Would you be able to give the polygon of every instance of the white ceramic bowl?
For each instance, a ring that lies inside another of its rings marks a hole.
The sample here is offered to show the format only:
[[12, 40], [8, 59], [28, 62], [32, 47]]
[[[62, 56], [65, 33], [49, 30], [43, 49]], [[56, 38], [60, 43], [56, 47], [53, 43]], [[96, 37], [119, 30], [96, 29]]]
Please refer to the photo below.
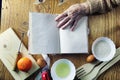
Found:
[[92, 47], [92, 52], [96, 59], [100, 61], [107, 61], [111, 60], [114, 56], [116, 51], [115, 45], [112, 40], [106, 37], [102, 37], [98, 38], [93, 42]]
[[[51, 76], [52, 76], [53, 80], [73, 80], [75, 76], [75, 73], [76, 73], [75, 67], [74, 64], [69, 60], [68, 59], [60, 59], [56, 61], [52, 66], [51, 68]], [[64, 76], [64, 77], [62, 76], [63, 74], [67, 74], [67, 76]], [[65, 64], [62, 67], [61, 64]], [[61, 69], [57, 71], [58, 68]], [[64, 66], [67, 65], [67, 67]], [[58, 71], [59, 71], [59, 74], [58, 74]], [[66, 73], [66, 72], [69, 72], [69, 73]], [[60, 66], [58, 67], [58, 66]], [[67, 67], [69, 67], [67, 68]], [[68, 69], [68, 68], [70, 68]], [[61, 76], [62, 76], [62, 77]]]

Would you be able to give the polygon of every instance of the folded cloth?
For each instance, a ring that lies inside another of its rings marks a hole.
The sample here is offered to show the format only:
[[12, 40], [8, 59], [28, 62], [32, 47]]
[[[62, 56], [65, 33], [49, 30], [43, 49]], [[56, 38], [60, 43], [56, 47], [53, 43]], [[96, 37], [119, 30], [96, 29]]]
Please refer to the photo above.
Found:
[[48, 66], [49, 68], [50, 66], [50, 59], [47, 54], [41, 54], [44, 59], [46, 62]]

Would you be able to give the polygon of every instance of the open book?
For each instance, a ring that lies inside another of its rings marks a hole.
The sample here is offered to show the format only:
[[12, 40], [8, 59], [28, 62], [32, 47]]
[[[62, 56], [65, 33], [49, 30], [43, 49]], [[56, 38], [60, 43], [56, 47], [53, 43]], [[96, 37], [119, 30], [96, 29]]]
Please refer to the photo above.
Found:
[[29, 52], [32, 54], [52, 54], [56, 53], [54, 54], [61, 53], [88, 53], [88, 34], [87, 30], [88, 30], [87, 26], [88, 22], [88, 18], [86, 17], [84, 17], [80, 20], [79, 21], [75, 30], [73, 31], [72, 32], [69, 28], [64, 30], [60, 29], [56, 27], [57, 23], [55, 20], [54, 20], [57, 15], [38, 13], [30, 13], [29, 16], [29, 34], [30, 32], [29, 39]]

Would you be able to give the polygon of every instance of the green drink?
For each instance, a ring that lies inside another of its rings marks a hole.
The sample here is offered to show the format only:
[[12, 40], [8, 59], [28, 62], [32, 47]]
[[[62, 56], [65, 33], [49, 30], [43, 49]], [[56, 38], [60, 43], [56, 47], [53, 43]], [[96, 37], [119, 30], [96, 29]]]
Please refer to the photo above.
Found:
[[62, 63], [57, 64], [55, 71], [58, 77], [64, 78], [68, 76], [70, 72], [70, 68], [68, 64], [64, 62], [60, 62]]

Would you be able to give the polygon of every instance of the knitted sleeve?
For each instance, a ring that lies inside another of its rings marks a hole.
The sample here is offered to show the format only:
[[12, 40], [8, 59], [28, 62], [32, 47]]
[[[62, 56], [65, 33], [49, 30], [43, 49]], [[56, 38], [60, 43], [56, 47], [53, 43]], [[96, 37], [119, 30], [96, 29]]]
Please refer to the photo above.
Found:
[[97, 12], [99, 13], [103, 13], [111, 10], [115, 7], [119, 5], [120, 5], [120, 0], [87, 0], [88, 4], [90, 8], [90, 14]]

